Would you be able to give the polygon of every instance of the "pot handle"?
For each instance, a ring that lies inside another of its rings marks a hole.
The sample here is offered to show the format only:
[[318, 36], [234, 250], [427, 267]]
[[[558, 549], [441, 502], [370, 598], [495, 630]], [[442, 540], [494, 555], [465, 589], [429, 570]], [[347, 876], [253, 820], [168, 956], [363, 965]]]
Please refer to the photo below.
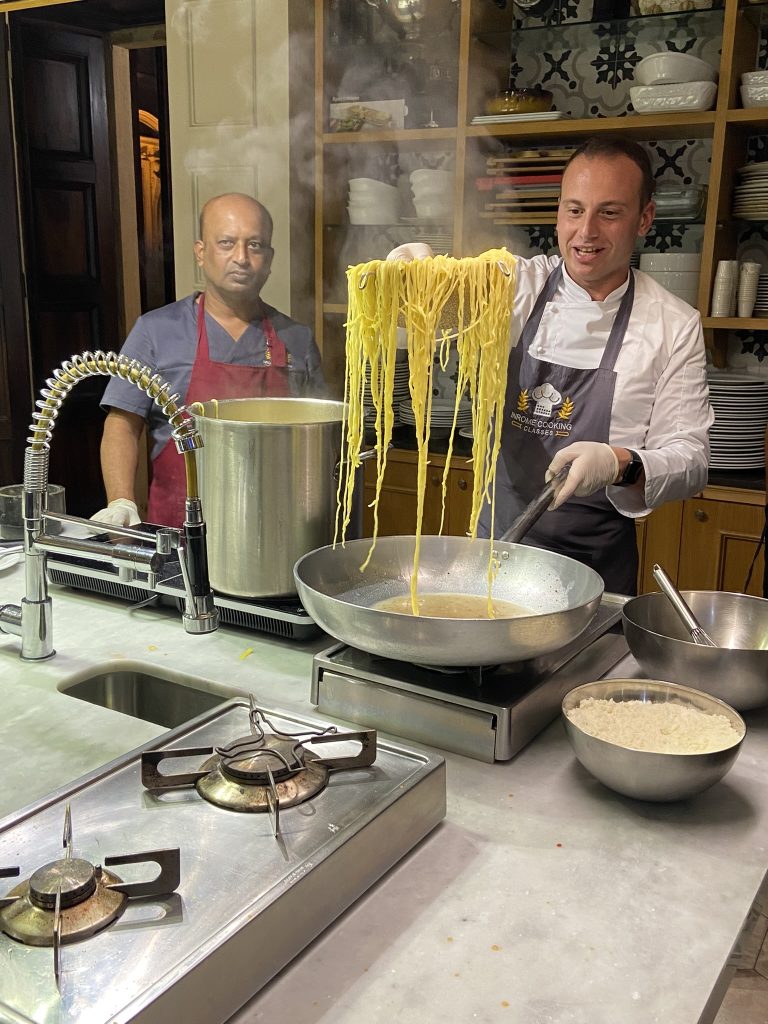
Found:
[[570, 467], [566, 465], [560, 472], [550, 479], [539, 494], [518, 516], [506, 532], [498, 540], [502, 542], [517, 543], [522, 539], [551, 504], [567, 475]]
[[[367, 461], [376, 456], [378, 451], [377, 447], [362, 450], [359, 454], [359, 459], [360, 463]], [[333, 473], [333, 480], [338, 481], [342, 465], [346, 464], [346, 460], [342, 460], [340, 456], [335, 465]], [[393, 444], [391, 441], [387, 447], [387, 451], [393, 448]]]

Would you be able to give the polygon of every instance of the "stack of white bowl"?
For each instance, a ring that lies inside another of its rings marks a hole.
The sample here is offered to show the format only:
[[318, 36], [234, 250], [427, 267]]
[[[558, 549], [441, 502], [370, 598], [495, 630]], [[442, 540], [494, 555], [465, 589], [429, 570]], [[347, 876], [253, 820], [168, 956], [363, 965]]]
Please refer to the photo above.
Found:
[[438, 221], [452, 221], [453, 212], [454, 172], [436, 169], [422, 168], [414, 171], [410, 174], [411, 187], [416, 214], [420, 220], [433, 222]]
[[349, 182], [349, 196], [347, 208], [351, 224], [372, 225], [397, 224], [400, 219], [400, 194], [396, 187], [375, 179], [367, 178], [351, 178]]
[[650, 54], [638, 63], [634, 71], [634, 77], [638, 85], [630, 88], [630, 98], [636, 112], [708, 110], [713, 105], [717, 91], [717, 71], [709, 64], [693, 55], [668, 50]]
[[740, 91], [743, 107], [750, 108], [768, 106], [768, 70], [758, 70], [750, 72], [746, 72], [741, 75], [741, 82]]
[[647, 252], [640, 255], [640, 270], [655, 280], [664, 288], [693, 306], [697, 307], [701, 257], [700, 253], [669, 253]]
[[[456, 418], [456, 430], [472, 427], [472, 410], [471, 403], [465, 399], [461, 399], [457, 411], [455, 398], [445, 399], [433, 398], [431, 407], [430, 424], [430, 434], [437, 438], [449, 436], [454, 422], [454, 414]], [[401, 423], [415, 427], [415, 417], [412, 402], [409, 398], [399, 405], [399, 416]]]

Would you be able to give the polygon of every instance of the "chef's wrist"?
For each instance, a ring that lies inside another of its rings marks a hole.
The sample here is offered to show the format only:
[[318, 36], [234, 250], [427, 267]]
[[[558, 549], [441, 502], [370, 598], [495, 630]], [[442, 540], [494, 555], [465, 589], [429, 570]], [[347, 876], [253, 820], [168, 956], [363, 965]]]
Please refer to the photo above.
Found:
[[618, 471], [613, 484], [619, 483], [623, 476], [632, 459], [632, 452], [628, 449], [621, 447], [611, 446], [618, 463]]
[[618, 462], [618, 473], [614, 480], [614, 486], [625, 487], [630, 487], [643, 484], [645, 479], [644, 465], [638, 453], [631, 449], [611, 447]]

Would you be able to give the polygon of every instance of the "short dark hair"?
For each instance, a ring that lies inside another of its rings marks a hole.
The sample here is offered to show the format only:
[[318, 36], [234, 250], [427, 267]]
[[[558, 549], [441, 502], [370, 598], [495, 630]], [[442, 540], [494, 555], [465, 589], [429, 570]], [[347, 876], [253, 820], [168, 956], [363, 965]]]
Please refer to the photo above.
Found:
[[639, 167], [642, 178], [641, 184], [640, 205], [642, 211], [652, 198], [655, 190], [655, 183], [648, 154], [642, 146], [633, 140], [617, 135], [606, 134], [590, 137], [576, 148], [566, 163], [564, 172], [575, 159], [582, 156], [588, 158], [625, 156]]

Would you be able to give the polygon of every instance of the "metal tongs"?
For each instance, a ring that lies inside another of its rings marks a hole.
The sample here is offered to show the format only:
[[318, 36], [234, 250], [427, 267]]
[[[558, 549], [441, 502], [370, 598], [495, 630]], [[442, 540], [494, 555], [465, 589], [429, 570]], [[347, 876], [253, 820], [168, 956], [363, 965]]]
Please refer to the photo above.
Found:
[[506, 532], [497, 539], [501, 542], [516, 543], [522, 539], [549, 507], [561, 488], [569, 472], [570, 465], [566, 465], [546, 483], [542, 490], [517, 517]]

